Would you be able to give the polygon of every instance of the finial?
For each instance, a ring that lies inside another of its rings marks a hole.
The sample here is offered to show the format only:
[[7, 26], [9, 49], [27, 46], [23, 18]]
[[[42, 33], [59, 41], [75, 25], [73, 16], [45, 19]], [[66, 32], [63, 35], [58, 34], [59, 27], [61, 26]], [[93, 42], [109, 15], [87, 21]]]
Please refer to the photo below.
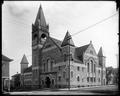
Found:
[[90, 44], [92, 44], [92, 41], [90, 39]]
[[67, 29], [67, 34], [69, 32]]
[[40, 3], [40, 8], [42, 8], [41, 4]]

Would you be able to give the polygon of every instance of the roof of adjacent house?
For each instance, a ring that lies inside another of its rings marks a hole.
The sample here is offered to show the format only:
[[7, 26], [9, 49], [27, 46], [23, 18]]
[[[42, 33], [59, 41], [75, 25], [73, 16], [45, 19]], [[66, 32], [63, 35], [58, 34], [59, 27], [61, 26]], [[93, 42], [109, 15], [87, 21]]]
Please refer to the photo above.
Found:
[[20, 75], [20, 73], [16, 73], [18, 74], [15, 74], [11, 77], [15, 77]]
[[31, 66], [25, 69], [24, 72], [24, 73], [31, 72], [32, 72], [32, 64]]
[[13, 59], [11, 59], [4, 55], [2, 55], [2, 60], [10, 62], [11, 61], [13, 61]]
[[28, 61], [25, 55], [25, 53], [22, 59], [20, 64], [28, 64]]

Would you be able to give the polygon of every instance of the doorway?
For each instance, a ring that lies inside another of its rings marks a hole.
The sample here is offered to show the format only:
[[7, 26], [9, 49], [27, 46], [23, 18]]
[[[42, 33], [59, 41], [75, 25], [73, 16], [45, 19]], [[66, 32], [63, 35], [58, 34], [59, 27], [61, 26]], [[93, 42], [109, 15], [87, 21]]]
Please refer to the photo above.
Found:
[[51, 82], [49, 77], [46, 77], [45, 82], [47, 88], [50, 88]]

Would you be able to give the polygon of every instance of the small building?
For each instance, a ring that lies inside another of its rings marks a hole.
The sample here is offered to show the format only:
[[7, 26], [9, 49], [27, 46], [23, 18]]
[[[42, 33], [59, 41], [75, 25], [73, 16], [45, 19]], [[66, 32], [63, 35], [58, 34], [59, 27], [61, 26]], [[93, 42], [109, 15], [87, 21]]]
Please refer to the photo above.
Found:
[[2, 91], [6, 91], [4, 90], [10, 91], [10, 84], [9, 71], [10, 70], [9, 65], [10, 62], [13, 61], [13, 60], [4, 55], [2, 55]]
[[21, 63], [21, 87], [27, 88], [25, 87], [30, 88], [31, 88], [32, 84], [32, 66], [28, 67], [28, 63], [29, 64], [27, 59], [25, 55], [24, 55], [22, 59], [20, 65]]
[[22, 74], [18, 73], [12, 76], [12, 80], [11, 84], [12, 82], [11, 87], [14, 89], [21, 87], [20, 86], [20, 77], [21, 75]]

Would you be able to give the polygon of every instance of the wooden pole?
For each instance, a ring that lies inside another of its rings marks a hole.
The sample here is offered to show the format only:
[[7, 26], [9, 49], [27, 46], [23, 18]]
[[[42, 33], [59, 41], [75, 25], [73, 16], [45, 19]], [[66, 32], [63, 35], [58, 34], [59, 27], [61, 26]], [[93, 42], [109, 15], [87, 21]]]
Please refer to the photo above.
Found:
[[69, 39], [68, 43], [69, 41], [68, 46], [68, 57], [69, 59], [68, 60], [69, 64], [68, 69], [69, 81], [68, 80], [69, 83], [68, 88], [70, 91], [70, 37], [67, 39]]

